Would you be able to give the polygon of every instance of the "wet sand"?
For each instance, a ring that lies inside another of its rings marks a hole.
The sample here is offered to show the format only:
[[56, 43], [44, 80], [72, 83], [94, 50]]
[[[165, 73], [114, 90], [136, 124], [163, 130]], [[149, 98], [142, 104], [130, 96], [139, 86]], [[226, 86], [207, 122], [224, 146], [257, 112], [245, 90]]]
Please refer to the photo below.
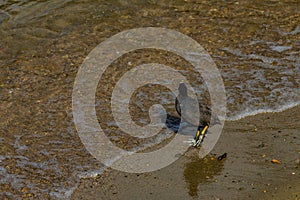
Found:
[[[217, 144], [214, 149], [208, 156], [203, 159], [197, 158], [197, 149], [191, 149], [183, 156], [175, 162], [167, 167], [154, 172], [141, 174], [130, 174], [108, 169], [105, 173], [94, 178], [82, 179], [79, 186], [74, 192], [71, 199], [294, 199], [300, 199], [300, 166], [299, 162], [300, 156], [300, 137], [299, 133], [300, 127], [300, 107], [298, 106], [280, 113], [273, 113], [261, 114], [244, 118], [237, 121], [227, 121], [222, 134]], [[220, 161], [216, 157], [226, 152], [228, 157]], [[272, 163], [273, 159], [277, 160], [281, 163]]]

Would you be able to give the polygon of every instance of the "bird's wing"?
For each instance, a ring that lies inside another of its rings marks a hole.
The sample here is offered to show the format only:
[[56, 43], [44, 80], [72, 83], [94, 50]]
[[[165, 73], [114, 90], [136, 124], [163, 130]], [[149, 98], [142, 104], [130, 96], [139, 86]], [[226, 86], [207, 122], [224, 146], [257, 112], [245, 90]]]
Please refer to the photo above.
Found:
[[175, 107], [178, 114], [181, 116], [181, 109], [179, 99], [178, 98], [180, 97], [176, 97], [175, 103]]

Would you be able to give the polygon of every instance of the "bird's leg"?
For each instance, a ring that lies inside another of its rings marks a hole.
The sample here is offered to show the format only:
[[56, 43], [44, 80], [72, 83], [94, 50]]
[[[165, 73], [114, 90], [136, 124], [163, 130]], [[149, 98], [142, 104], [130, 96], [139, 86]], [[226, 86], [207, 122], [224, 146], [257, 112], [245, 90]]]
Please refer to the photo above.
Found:
[[200, 130], [200, 126], [198, 129], [195, 136], [193, 144], [194, 147], [198, 147], [202, 142], [204, 138], [206, 133], [207, 133], [208, 125], [206, 125], [202, 130], [201, 132]]

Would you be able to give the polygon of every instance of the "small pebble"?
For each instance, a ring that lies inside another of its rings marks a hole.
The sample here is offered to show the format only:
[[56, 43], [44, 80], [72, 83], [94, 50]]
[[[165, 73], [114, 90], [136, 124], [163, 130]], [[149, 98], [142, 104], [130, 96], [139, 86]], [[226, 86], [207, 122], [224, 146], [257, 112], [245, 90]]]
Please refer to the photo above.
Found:
[[272, 159], [271, 162], [273, 163], [280, 164], [281, 162], [280, 161], [276, 159]]
[[227, 157], [227, 153], [226, 153], [222, 154], [222, 155], [218, 157], [218, 160], [222, 160], [226, 158]]

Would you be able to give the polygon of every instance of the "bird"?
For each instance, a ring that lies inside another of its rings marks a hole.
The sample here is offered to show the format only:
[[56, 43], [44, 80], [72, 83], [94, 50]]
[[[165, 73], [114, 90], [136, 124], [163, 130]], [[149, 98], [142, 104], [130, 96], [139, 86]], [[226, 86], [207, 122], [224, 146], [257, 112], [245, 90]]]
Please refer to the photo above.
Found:
[[[185, 83], [180, 83], [178, 89], [179, 93], [175, 101], [175, 108], [177, 112], [182, 118], [185, 121], [194, 126], [197, 126], [198, 128], [193, 142], [193, 146], [199, 146], [202, 141], [203, 141], [204, 137], [207, 132], [209, 126], [211, 125], [220, 124], [220, 122], [217, 116], [213, 115], [212, 114], [210, 107], [204, 104], [199, 104], [197, 100], [192, 98], [193, 97], [188, 96], [188, 91], [186, 86]], [[200, 114], [196, 112], [199, 110]]]

